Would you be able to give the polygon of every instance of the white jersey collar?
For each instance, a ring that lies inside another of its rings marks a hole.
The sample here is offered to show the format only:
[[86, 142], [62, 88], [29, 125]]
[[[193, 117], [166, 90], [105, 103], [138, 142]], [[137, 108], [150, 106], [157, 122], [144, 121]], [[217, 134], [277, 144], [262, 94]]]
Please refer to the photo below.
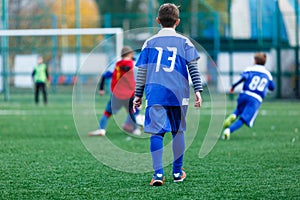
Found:
[[171, 31], [176, 32], [174, 28], [163, 28], [158, 32]]

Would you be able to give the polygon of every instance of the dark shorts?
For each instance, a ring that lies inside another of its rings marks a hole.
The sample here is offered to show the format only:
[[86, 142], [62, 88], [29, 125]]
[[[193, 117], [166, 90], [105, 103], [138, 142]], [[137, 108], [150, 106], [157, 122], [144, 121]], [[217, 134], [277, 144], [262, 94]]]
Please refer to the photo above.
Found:
[[108, 103], [107, 102], [106, 110], [105, 108], [106, 112], [107, 112], [111, 114], [115, 114], [123, 107], [129, 112], [127, 113], [132, 113], [133, 102], [133, 98], [127, 99], [119, 99], [115, 97], [112, 95]]
[[164, 133], [169, 132], [176, 133], [179, 131], [185, 131], [186, 129], [186, 119], [185, 121], [188, 106], [169, 106], [154, 105], [146, 107], [145, 118], [144, 132], [149, 133]]

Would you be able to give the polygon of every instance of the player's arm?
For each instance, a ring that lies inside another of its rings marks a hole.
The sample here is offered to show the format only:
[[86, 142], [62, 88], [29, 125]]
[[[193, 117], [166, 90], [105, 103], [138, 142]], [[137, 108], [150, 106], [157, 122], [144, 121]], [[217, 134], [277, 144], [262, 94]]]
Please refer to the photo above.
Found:
[[274, 91], [275, 87], [275, 84], [273, 80], [270, 80], [268, 87], [268, 88], [270, 91]]
[[105, 94], [104, 85], [105, 81], [105, 77], [103, 76], [102, 75], [99, 83], [99, 95], [104, 95]]
[[34, 77], [36, 73], [36, 69], [34, 68], [31, 75], [32, 77], [33, 82], [34, 81]]
[[49, 74], [48, 67], [46, 67], [45, 72], [47, 80], [49, 81]]
[[130, 71], [132, 67], [130, 66], [120, 66], [120, 70], [124, 72], [126, 72]]
[[33, 70], [31, 75], [32, 77], [33, 78], [36, 72], [36, 71], [35, 67], [34, 70]]
[[245, 78], [245, 77], [242, 76], [237, 82], [233, 84], [230, 90], [230, 93], [233, 93], [234, 92], [234, 88], [240, 84], [240, 83], [244, 82]]
[[202, 83], [199, 70], [198, 69], [197, 64], [197, 60], [193, 60], [195, 61], [192, 61], [187, 64], [189, 73], [194, 87], [195, 97], [194, 103], [195, 107], [196, 107], [200, 108], [202, 104], [202, 100], [201, 93], [203, 90]]
[[136, 82], [135, 97], [133, 101], [133, 109], [135, 113], [136, 108], [140, 107], [142, 104], [142, 98], [144, 91], [146, 79], [147, 71], [147, 69], [143, 68], [139, 68], [137, 74]]
[[100, 95], [104, 95], [105, 93], [104, 87], [105, 83], [104, 85], [106, 79], [112, 77], [112, 73], [110, 71], [106, 71], [101, 77], [99, 84], [99, 93]]

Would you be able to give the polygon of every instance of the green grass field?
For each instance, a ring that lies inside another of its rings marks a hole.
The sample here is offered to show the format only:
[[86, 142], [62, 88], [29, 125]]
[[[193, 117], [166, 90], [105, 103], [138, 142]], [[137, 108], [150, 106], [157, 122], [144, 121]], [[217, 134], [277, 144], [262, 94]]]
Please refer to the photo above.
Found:
[[[201, 118], [200, 130], [190, 148], [186, 151], [184, 163], [187, 179], [181, 183], [173, 183], [171, 179], [171, 166], [165, 167], [166, 181], [162, 187], [149, 187], [152, 172], [140, 173], [128, 173], [116, 170], [104, 165], [90, 154], [82, 143], [77, 133], [73, 119], [71, 89], [64, 92], [58, 90], [58, 94], [50, 94], [48, 107], [33, 105], [33, 95], [29, 92], [12, 94], [10, 103], [0, 100], [0, 199], [300, 199], [300, 101], [293, 101], [267, 100], [262, 106], [256, 122], [252, 129], [244, 127], [233, 135], [230, 141], [219, 140], [211, 152], [205, 158], [199, 158], [199, 150], [203, 141], [204, 134], [201, 130], [206, 130], [211, 116], [206, 113]], [[149, 146], [149, 140], [133, 138], [129, 141], [127, 136], [110, 120], [108, 130], [109, 138], [123, 148], [138, 152], [148, 152]], [[97, 113], [99, 118], [108, 97], [97, 97], [99, 109]], [[227, 102], [228, 113], [234, 109], [235, 102]], [[205, 105], [200, 112], [204, 112], [210, 108]], [[133, 172], [138, 163], [132, 163]], [[204, 101], [210, 99], [204, 96]]]

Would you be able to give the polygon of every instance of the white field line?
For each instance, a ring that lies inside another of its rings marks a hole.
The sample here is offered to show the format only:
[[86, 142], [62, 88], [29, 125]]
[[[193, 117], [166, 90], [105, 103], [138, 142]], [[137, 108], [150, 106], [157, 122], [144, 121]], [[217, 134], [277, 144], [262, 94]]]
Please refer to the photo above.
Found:
[[[23, 115], [27, 116], [32, 115], [73, 115], [73, 114], [72, 110], [50, 110], [52, 111], [47, 110], [43, 111], [44, 110], [27, 110], [12, 109], [8, 110], [0, 110], [0, 116], [11, 115], [15, 116], [16, 115]], [[265, 116], [274, 116], [278, 115], [283, 116], [300, 116], [300, 109], [299, 111], [295, 110], [283, 111], [276, 111], [264, 110], [260, 110], [258, 115]], [[200, 116], [203, 115], [224, 115], [226, 112], [226, 115], [230, 113], [231, 112], [225, 111], [227, 110], [215, 108], [213, 112], [212, 110], [207, 108], [202, 108], [204, 109], [200, 109]], [[92, 115], [96, 114], [83, 109], [81, 114], [84, 115]], [[190, 114], [195, 114], [199, 113], [199, 110], [195, 109], [190, 109], [189, 112], [193, 112]], [[97, 109], [96, 113], [99, 113]], [[99, 110], [100, 113], [102, 111], [100, 110]]]
[[50, 110], [45, 111], [35, 110], [0, 110], [0, 115], [29, 115], [27, 116], [32, 115], [72, 115], [72, 111], [68, 110], [63, 111], [61, 110], [54, 110], [48, 111]]

